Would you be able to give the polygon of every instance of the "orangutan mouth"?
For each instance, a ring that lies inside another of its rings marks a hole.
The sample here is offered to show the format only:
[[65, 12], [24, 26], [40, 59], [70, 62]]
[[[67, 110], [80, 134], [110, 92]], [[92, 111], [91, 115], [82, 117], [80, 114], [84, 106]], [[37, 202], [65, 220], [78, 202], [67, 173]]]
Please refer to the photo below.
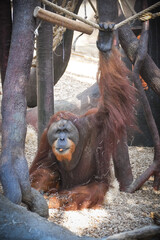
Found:
[[65, 149], [61, 148], [60, 148], [55, 149], [59, 152], [61, 152], [61, 153], [66, 151], [70, 149], [68, 148], [63, 148]]

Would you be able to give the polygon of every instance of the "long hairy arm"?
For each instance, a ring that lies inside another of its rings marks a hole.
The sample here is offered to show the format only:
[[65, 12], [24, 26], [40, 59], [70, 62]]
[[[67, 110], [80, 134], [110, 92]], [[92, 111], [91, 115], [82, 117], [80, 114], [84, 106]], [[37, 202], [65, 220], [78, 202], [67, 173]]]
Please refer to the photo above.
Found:
[[103, 128], [107, 129], [107, 134], [112, 142], [114, 146], [123, 134], [126, 127], [133, 127], [135, 124], [134, 105], [135, 107], [135, 88], [130, 83], [128, 77], [130, 73], [129, 71], [121, 59], [120, 53], [117, 49], [113, 47], [111, 54], [109, 56], [101, 51], [99, 54], [99, 68], [98, 72], [97, 79], [100, 91], [100, 98], [99, 109], [96, 115], [96, 121], [99, 128]]

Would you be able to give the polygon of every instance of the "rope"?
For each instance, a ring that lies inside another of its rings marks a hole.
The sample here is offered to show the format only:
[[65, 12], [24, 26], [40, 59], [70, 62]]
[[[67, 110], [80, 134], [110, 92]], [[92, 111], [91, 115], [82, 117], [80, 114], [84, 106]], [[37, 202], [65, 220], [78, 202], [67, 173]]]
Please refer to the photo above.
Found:
[[[65, 27], [55, 25], [53, 29], [53, 51], [55, 51], [58, 46], [62, 41], [63, 39], [63, 35], [66, 30], [66, 28], [63, 28]], [[66, 0], [63, 0], [62, 5], [62, 9], [64, 9], [68, 11], [69, 10], [70, 12], [74, 11], [77, 4], [78, 0], [72, 0], [67, 2], [67, 6], [66, 4]], [[62, 10], [59, 14], [63, 15], [61, 14], [63, 14]], [[71, 16], [68, 17], [71, 18]]]
[[136, 19], [148, 12], [157, 7], [160, 6], [160, 1], [143, 10], [138, 13], [137, 13], [134, 15], [115, 25], [114, 30], [115, 30], [131, 21]]
[[155, 19], [155, 18], [160, 16], [160, 12], [158, 12], [153, 14], [149, 12], [141, 16], [140, 17], [141, 22], [142, 21], [146, 21], [151, 19]]
[[157, 18], [155, 17], [160, 17], [160, 12], [158, 12], [153, 14], [152, 15], [152, 19]]
[[[61, 7], [56, 4], [50, 2], [46, 0], [42, 0], [40, 1], [49, 6], [55, 10], [56, 10], [61, 14], [65, 13], [67, 15], [71, 18], [77, 19], [97, 29], [101, 30], [98, 24], [92, 22], [77, 15], [70, 11], [74, 11], [75, 8], [78, 0], [72, 0], [67, 2], [67, 6], [65, 6], [66, 4], [66, 0], [63, 0], [62, 3], [62, 7]], [[127, 19], [119, 23], [114, 26], [114, 30], [115, 30], [133, 20], [137, 18], [144, 17], [146, 18], [144, 19], [140, 19], [144, 21], [146, 20], [147, 13], [146, 16], [144, 14], [159, 6], [160, 6], [160, 1], [142, 11]], [[59, 26], [54, 26], [53, 31], [53, 51], [55, 51], [57, 47], [61, 42], [63, 38], [63, 35], [66, 30], [66, 28]], [[150, 18], [148, 19], [152, 18], [153, 19], [160, 16], [160, 12], [152, 14], [153, 13], [148, 13], [149, 16], [150, 14]], [[38, 30], [40, 26], [41, 23], [40, 23], [35, 32], [36, 37], [38, 34]], [[92, 1], [88, 0], [90, 4], [92, 3], [90, 2]], [[92, 10], [96, 11], [95, 8]], [[56, 0], [52, 0], [55, 2], [56, 2]], [[63, 8], [66, 7], [67, 9]], [[126, 1], [125, 1], [126, 3], [128, 2]], [[34, 62], [33, 65], [35, 65]]]
[[[55, 10], [59, 12], [62, 12], [66, 14], [75, 19], [79, 19], [78, 20], [83, 22], [93, 27], [94, 28], [101, 30], [103, 30], [104, 29], [100, 29], [99, 25], [95, 23], [85, 19], [84, 18], [73, 13], [57, 5], [46, 0], [42, 0], [40, 1], [54, 9]], [[158, 8], [156, 7], [160, 6], [160, 1], [158, 1], [158, 2], [143, 10], [138, 13], [137, 13], [134, 15], [117, 24], [115, 24], [114, 29], [115, 30], [131, 21], [136, 19], [148, 12], [155, 8]]]
[[41, 0], [41, 2], [43, 2], [45, 4], [49, 6], [55, 10], [59, 12], [62, 12], [66, 14], [75, 19], [79, 19], [78, 20], [83, 22], [93, 27], [94, 28], [100, 29], [99, 25], [95, 23], [85, 19], [83, 17], [79, 16], [78, 15], [71, 12], [66, 9], [59, 6], [46, 0]]

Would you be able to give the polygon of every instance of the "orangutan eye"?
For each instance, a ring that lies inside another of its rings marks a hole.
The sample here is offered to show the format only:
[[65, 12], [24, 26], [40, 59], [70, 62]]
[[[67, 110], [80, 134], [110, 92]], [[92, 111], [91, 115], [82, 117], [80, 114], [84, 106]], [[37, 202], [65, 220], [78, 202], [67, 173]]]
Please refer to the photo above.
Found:
[[55, 132], [58, 134], [62, 133], [61, 132], [61, 130], [59, 129]]
[[68, 133], [68, 130], [66, 129], [63, 130], [64, 133]]

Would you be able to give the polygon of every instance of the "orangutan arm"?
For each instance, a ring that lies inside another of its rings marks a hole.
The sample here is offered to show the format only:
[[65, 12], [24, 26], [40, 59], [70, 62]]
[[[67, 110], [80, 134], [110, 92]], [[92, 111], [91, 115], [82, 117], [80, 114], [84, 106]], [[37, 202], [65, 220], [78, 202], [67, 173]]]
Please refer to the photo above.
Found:
[[85, 208], [98, 208], [103, 204], [104, 198], [105, 195], [108, 189], [107, 184], [103, 183], [94, 182], [83, 186], [79, 186], [72, 188], [72, 189], [59, 192], [59, 194], [56, 194], [51, 197], [48, 198], [48, 204], [49, 208], [56, 208], [66, 210], [81, 210]]

